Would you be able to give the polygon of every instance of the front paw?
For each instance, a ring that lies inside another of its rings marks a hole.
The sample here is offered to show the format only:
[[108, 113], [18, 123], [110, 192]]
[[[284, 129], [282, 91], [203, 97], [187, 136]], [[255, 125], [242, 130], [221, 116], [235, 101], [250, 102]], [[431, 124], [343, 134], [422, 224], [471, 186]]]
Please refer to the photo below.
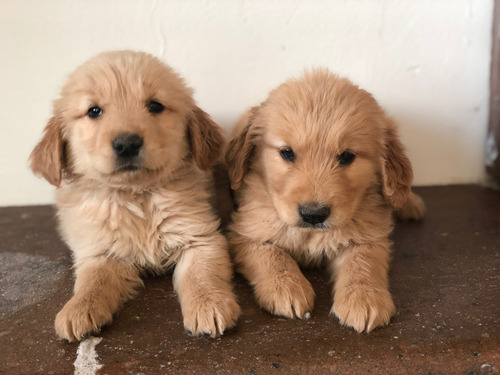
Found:
[[99, 332], [101, 326], [112, 320], [112, 314], [104, 303], [102, 306], [96, 303], [91, 303], [84, 298], [79, 298], [74, 296], [66, 304], [60, 312], [56, 315], [55, 324], [55, 328], [56, 332], [60, 338], [70, 341], [81, 340], [86, 334]]
[[358, 332], [369, 332], [379, 326], [387, 325], [395, 312], [395, 308], [390, 292], [384, 289], [367, 289], [362, 287], [358, 287], [347, 291], [338, 291], [335, 295], [334, 305], [332, 311], [340, 320], [342, 324], [352, 327]]
[[182, 307], [184, 324], [185, 329], [190, 333], [197, 336], [206, 335], [213, 337], [223, 334], [225, 330], [231, 328], [235, 325], [237, 320], [240, 315], [240, 309], [233, 294], [230, 292], [222, 294], [212, 294], [208, 293], [204, 294], [200, 293], [198, 297], [184, 303]]
[[288, 271], [260, 281], [255, 285], [255, 293], [258, 301], [261, 306], [273, 314], [283, 316], [289, 318], [298, 318], [305, 319], [309, 318], [314, 305], [315, 293], [310, 283], [298, 269], [297, 272]]

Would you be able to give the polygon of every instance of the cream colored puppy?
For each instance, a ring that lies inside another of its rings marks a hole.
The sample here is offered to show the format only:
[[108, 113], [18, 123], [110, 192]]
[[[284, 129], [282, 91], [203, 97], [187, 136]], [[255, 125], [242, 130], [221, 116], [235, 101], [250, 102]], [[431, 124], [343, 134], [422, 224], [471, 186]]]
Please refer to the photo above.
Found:
[[213, 198], [210, 168], [216, 161], [223, 143], [221, 129], [193, 102], [192, 91], [173, 70], [145, 52], [120, 51], [100, 54], [86, 62], [71, 74], [54, 106], [54, 113], [47, 126], [42, 139], [31, 154], [31, 169], [57, 187], [56, 198], [60, 231], [73, 254], [76, 279], [73, 296], [56, 317], [55, 327], [59, 336], [70, 341], [76, 340], [108, 323], [121, 304], [135, 295], [142, 282], [140, 276], [142, 271], [149, 270], [160, 273], [175, 265], [173, 283], [181, 304], [185, 328], [194, 335], [205, 334], [216, 336], [235, 324], [240, 312], [231, 286], [232, 268], [225, 238], [218, 232], [219, 220], [210, 203]]
[[229, 242], [237, 268], [253, 285], [256, 298], [262, 307], [274, 314], [290, 317], [308, 317], [313, 307], [315, 292], [296, 264], [311, 265], [329, 264], [334, 286], [334, 300], [332, 311], [342, 323], [360, 331], [372, 331], [375, 327], [387, 324], [396, 310], [388, 288], [388, 274], [391, 241], [387, 238], [392, 230], [392, 210], [400, 210], [399, 215], [406, 218], [419, 218], [425, 210], [422, 200], [411, 192], [412, 168], [397, 135], [396, 127], [369, 93], [325, 70], [316, 70], [299, 79], [293, 79], [276, 88], [261, 105], [253, 108], [241, 119], [228, 146], [226, 159], [238, 207], [230, 227]]

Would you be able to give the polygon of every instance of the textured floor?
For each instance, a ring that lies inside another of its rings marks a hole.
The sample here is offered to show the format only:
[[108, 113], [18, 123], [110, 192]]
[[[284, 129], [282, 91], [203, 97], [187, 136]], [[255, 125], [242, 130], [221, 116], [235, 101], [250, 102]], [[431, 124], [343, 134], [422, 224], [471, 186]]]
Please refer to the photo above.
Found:
[[0, 208], [0, 374], [72, 374], [76, 363], [79, 368], [102, 365], [98, 374], [364, 374], [498, 374], [500, 366], [500, 192], [476, 186], [453, 186], [449, 187], [429, 187], [417, 189], [428, 205], [428, 214], [421, 223], [397, 223], [394, 235], [394, 258], [390, 274], [391, 288], [398, 312], [389, 326], [367, 334], [360, 334], [339, 325], [336, 319], [328, 315], [331, 305], [331, 288], [326, 274], [320, 270], [306, 270], [306, 275], [316, 289], [317, 299], [312, 317], [307, 321], [281, 319], [259, 309], [245, 280], [237, 276], [235, 282], [243, 313], [236, 328], [217, 339], [189, 337], [183, 330], [181, 311], [172, 289], [171, 276], [147, 279], [145, 288], [138, 297], [124, 306], [110, 326], [104, 328], [99, 336], [102, 340], [87, 340], [84, 344], [63, 342], [56, 338], [53, 328], [55, 314], [71, 296], [73, 281], [69, 251], [56, 234], [53, 208], [46, 206], [32, 207]]

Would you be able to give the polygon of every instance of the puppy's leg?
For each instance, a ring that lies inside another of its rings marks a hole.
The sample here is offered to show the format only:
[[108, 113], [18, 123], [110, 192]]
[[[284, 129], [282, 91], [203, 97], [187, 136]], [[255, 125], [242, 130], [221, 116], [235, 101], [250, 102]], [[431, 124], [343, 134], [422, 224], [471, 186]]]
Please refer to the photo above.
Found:
[[175, 289], [179, 297], [185, 328], [194, 335], [207, 334], [215, 338], [218, 334], [222, 335], [225, 330], [234, 326], [240, 314], [240, 310], [231, 286], [232, 272], [232, 266], [228, 252], [225, 238], [218, 233], [214, 233], [211, 237], [202, 239], [203, 242], [193, 244], [189, 249], [185, 250], [175, 268], [173, 281]]
[[397, 218], [401, 220], [420, 220], [423, 216], [426, 210], [425, 204], [422, 198], [416, 194], [410, 191], [407, 201], [401, 209], [395, 211], [394, 213]]
[[390, 254], [389, 243], [371, 246], [367, 245], [354, 246], [345, 250], [338, 256], [333, 265], [336, 276], [334, 291], [334, 302], [332, 311], [340, 320], [342, 324], [350, 326], [359, 332], [370, 331], [379, 326], [388, 324], [395, 311], [395, 307], [388, 289], [388, 270]]
[[249, 281], [253, 287], [256, 298], [261, 307], [276, 315], [284, 316], [290, 318], [308, 318], [313, 308], [315, 295], [311, 285], [301, 272], [297, 264], [292, 257], [281, 249], [271, 244], [260, 244], [240, 238], [236, 240], [233, 236], [232, 240], [235, 261], [239, 270]]
[[138, 270], [135, 266], [126, 264], [122, 262], [104, 257], [87, 259], [76, 268], [76, 279], [73, 296], [56, 316], [55, 327], [57, 334], [68, 341], [81, 340], [85, 334], [98, 331], [101, 326], [111, 321], [113, 313], [119, 308], [121, 304], [135, 295], [138, 287], [142, 285]]

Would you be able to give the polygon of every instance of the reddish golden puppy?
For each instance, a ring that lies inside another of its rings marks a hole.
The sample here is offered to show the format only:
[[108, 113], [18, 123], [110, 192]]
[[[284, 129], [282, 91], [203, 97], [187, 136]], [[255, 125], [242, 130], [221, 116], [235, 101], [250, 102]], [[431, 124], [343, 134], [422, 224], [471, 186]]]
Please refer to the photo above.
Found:
[[392, 229], [392, 212], [398, 209], [401, 217], [418, 218], [424, 213], [424, 204], [419, 197], [411, 193], [412, 167], [397, 136], [396, 127], [369, 93], [325, 70], [316, 70], [299, 79], [290, 80], [271, 92], [267, 100], [244, 115], [236, 127], [226, 153], [226, 160], [238, 207], [230, 227], [229, 242], [238, 269], [252, 284], [259, 304], [272, 313], [288, 317], [308, 317], [313, 307], [315, 294], [309, 282], [302, 274], [296, 262], [305, 265], [319, 265], [325, 262], [329, 265], [334, 285], [334, 300], [332, 311], [343, 323], [362, 333], [388, 323], [395, 309], [388, 287], [388, 272], [391, 244], [388, 237]]
[[54, 113], [45, 130], [44, 136], [31, 155], [31, 169], [57, 187], [56, 195], [60, 232], [73, 253], [76, 278], [73, 297], [56, 316], [55, 327], [59, 336], [68, 340], [80, 340], [87, 333], [98, 331], [103, 324], [108, 323], [121, 304], [132, 297], [142, 284], [140, 274], [144, 269], [160, 273], [175, 264], [174, 287], [179, 297], [186, 329], [195, 335], [204, 334], [215, 336], [235, 324], [240, 312], [231, 287], [232, 268], [225, 238], [218, 232], [219, 220], [211, 205], [213, 183], [209, 169], [216, 161], [223, 143], [221, 129], [194, 102], [191, 91], [173, 70], [148, 54], [129, 51], [103, 53], [89, 60], [71, 74], [54, 106]]

